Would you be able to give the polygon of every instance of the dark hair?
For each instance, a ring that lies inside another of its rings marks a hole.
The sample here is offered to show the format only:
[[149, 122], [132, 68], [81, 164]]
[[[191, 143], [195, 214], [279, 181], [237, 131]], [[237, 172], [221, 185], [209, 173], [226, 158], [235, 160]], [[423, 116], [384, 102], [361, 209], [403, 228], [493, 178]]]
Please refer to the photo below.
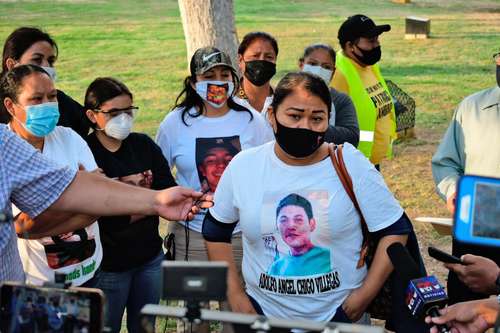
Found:
[[0, 80], [0, 123], [8, 123], [11, 121], [12, 117], [6, 108], [4, 104], [4, 99], [8, 97], [13, 101], [16, 102], [22, 86], [24, 78], [31, 75], [35, 73], [39, 73], [44, 74], [48, 76], [47, 72], [40, 67], [35, 65], [20, 65], [22, 66], [17, 66], [3, 74]]
[[199, 140], [203, 138], [199, 138], [197, 141], [197, 146], [198, 148], [200, 143], [203, 148], [201, 149], [197, 149], [195, 158], [196, 160], [196, 164], [198, 167], [202, 165], [207, 156], [209, 156], [210, 152], [214, 149], [223, 149], [227, 151], [230, 155], [234, 157], [239, 151], [231, 141], [230, 137], [228, 141], [226, 138], [214, 138]]
[[312, 207], [311, 203], [305, 198], [297, 194], [294, 193], [287, 196], [279, 202], [279, 203], [276, 210], [276, 217], [278, 217], [281, 210], [282, 209], [287, 206], [292, 206], [290, 205], [302, 207], [305, 211], [307, 215], [309, 220], [313, 218], [313, 214]]
[[313, 44], [306, 47], [304, 50], [303, 56], [299, 59], [302, 63], [305, 59], [305, 58], [315, 51], [320, 49], [323, 50], [327, 51], [332, 59], [334, 66], [335, 64], [336, 58], [336, 54], [334, 50], [331, 46], [327, 44], [317, 43], [318, 44]]
[[[180, 108], [182, 109], [182, 122], [187, 126], [189, 126], [186, 120], [187, 116], [195, 118], [199, 117], [204, 113], [205, 109], [204, 101], [198, 94], [191, 84], [196, 84], [195, 62], [194, 55], [190, 62], [190, 76], [185, 77], [183, 84], [183, 89], [177, 97], [173, 109]], [[250, 120], [253, 120], [253, 114], [246, 108], [236, 103], [230, 95], [227, 101], [228, 107], [236, 111], [247, 111], [250, 115]], [[239, 90], [239, 80], [237, 74], [231, 67], [226, 67], [231, 70], [234, 87], [233, 94]], [[197, 109], [197, 113], [192, 113], [188, 112], [194, 107]]]
[[[89, 86], [86, 91], [85, 95], [84, 104], [85, 110], [94, 110], [98, 109], [106, 102], [118, 96], [123, 95], [127, 95], [133, 100], [133, 95], [125, 84], [118, 80], [114, 78], [110, 77], [99, 77], [94, 80]], [[89, 121], [90, 124], [94, 129], [96, 124]]]
[[291, 94], [296, 88], [301, 87], [313, 95], [318, 97], [326, 104], [329, 117], [331, 113], [331, 96], [330, 91], [326, 83], [319, 76], [306, 72], [292, 72], [287, 74], [280, 80], [275, 89], [272, 103], [271, 104], [275, 114], [279, 105], [283, 102], [283, 100]]
[[48, 42], [56, 51], [56, 58], [58, 54], [58, 47], [56, 43], [48, 33], [46, 33], [39, 29], [34, 27], [22, 27], [13, 31], [6, 39], [3, 50], [2, 63], [2, 74], [8, 71], [6, 64], [6, 59], [11, 58], [18, 61], [26, 51], [28, 49], [34, 44], [41, 41]]
[[258, 31], [256, 32], [251, 32], [245, 35], [242, 40], [238, 48], [238, 54], [243, 55], [249, 46], [257, 39], [263, 39], [269, 42], [272, 46], [275, 52], [276, 56], [277, 56], [279, 51], [278, 46], [277, 40], [271, 35], [270, 34], [265, 32]]

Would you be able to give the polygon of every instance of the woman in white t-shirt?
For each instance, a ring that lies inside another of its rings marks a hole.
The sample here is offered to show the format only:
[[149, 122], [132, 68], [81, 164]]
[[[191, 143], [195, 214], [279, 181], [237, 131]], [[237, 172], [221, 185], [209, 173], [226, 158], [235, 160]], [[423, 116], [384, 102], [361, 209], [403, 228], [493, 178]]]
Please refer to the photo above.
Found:
[[[59, 118], [57, 92], [49, 75], [40, 67], [32, 65], [21, 65], [10, 70], [2, 82], [2, 103], [0, 111], [3, 119], [7, 119], [11, 130], [43, 153], [47, 158], [74, 169], [97, 170], [97, 166], [90, 150], [85, 141], [72, 129], [56, 125]], [[65, 282], [75, 286], [94, 287], [96, 281], [96, 277], [102, 258], [102, 248], [99, 236], [98, 223], [93, 223], [85, 228], [51, 237], [43, 234], [28, 234], [23, 231], [23, 227], [34, 222], [24, 213], [13, 207], [18, 237], [18, 247], [26, 277], [26, 281], [31, 284], [41, 285], [45, 282], [54, 282], [56, 273], [65, 275]], [[65, 225], [78, 224], [81, 220], [95, 221], [95, 217], [83, 215], [71, 215]]]
[[[366, 308], [374, 298], [393, 269], [385, 250], [393, 242], [406, 243], [407, 235], [411, 230], [411, 223], [385, 184], [380, 174], [364, 156], [347, 142], [343, 150], [345, 163], [354, 185], [354, 190], [370, 232], [379, 239], [377, 252], [369, 271], [360, 258], [363, 238], [359, 216], [334, 170], [324, 138], [331, 110], [331, 96], [327, 85], [318, 77], [305, 72], [287, 74], [276, 87], [269, 116], [276, 140], [238, 154], [226, 169], [215, 193], [214, 205], [206, 215], [203, 225], [203, 234], [207, 242], [208, 254], [211, 260], [222, 260], [229, 262], [228, 299], [233, 312], [259, 313], [267, 316], [299, 320], [355, 322], [363, 318]], [[241, 227], [243, 238], [243, 275], [247, 290], [242, 289], [231, 254], [231, 232], [237, 223]]]
[[[191, 75], [185, 79], [183, 90], [177, 99], [175, 108], [168, 114], [160, 125], [156, 140], [170, 166], [176, 169], [177, 184], [206, 192], [213, 192], [227, 164], [239, 151], [260, 145], [272, 139], [272, 134], [266, 125], [264, 119], [257, 114], [233, 102], [233, 94], [238, 86], [238, 78], [228, 55], [213, 47], [197, 49], [192, 58], [190, 64]], [[180, 224], [173, 225], [176, 247], [176, 259], [207, 260], [206, 251], [201, 234], [201, 230], [204, 213], [198, 215], [190, 222], [185, 224], [186, 232]], [[241, 247], [234, 250], [241, 253]]]
[[[273, 139], [272, 134], [265, 121], [260, 115], [237, 104], [232, 100], [238, 85], [238, 77], [228, 55], [212, 46], [196, 50], [190, 62], [190, 75], [184, 80], [184, 88], [177, 99], [175, 108], [165, 118], [161, 124], [157, 136], [157, 142], [171, 167], [175, 167], [177, 184], [206, 192], [213, 192], [224, 170], [229, 162], [239, 151], [260, 145]], [[188, 223], [171, 224], [171, 234], [167, 237], [174, 238], [177, 260], [207, 260], [205, 245], [201, 233], [202, 222], [204, 217], [204, 211]], [[241, 239], [237, 228], [235, 252], [237, 262], [241, 261]], [[167, 247], [167, 254], [171, 252]], [[171, 244], [171, 240], [165, 243]]]

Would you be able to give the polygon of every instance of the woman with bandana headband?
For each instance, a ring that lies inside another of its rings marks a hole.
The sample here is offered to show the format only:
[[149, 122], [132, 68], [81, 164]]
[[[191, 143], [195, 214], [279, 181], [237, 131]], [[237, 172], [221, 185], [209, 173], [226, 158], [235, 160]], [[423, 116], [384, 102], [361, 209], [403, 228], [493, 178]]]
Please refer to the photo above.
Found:
[[[203, 231], [210, 259], [229, 262], [228, 299], [233, 312], [254, 313], [285, 319], [302, 319], [320, 322], [335, 321], [368, 323], [364, 312], [380, 289], [392, 270], [385, 248], [394, 242], [405, 243], [412, 229], [410, 221], [385, 184], [380, 174], [366, 158], [349, 143], [344, 144], [343, 155], [347, 170], [352, 178], [354, 191], [370, 232], [379, 242], [374, 260], [369, 271], [361, 259], [362, 230], [359, 218], [336, 173], [329, 156], [329, 145], [323, 141], [331, 110], [331, 100], [329, 88], [321, 78], [306, 72], [288, 73], [277, 85], [269, 114], [276, 141], [242, 152], [233, 159], [223, 175], [215, 193], [214, 204], [205, 217]], [[244, 278], [246, 289], [242, 288], [231, 254], [232, 229], [237, 225], [241, 226], [244, 244]]]
[[381, 58], [381, 49], [379, 41], [379, 35], [390, 30], [390, 25], [377, 25], [368, 17], [364, 15], [353, 15], [343, 22], [338, 32], [338, 37], [342, 50], [337, 54], [335, 71], [331, 85], [337, 90], [349, 95], [355, 106], [360, 130], [358, 149], [379, 169], [381, 161], [387, 156], [392, 156], [392, 143], [396, 136], [396, 127], [394, 105], [391, 96], [384, 79], [381, 74], [378, 64]]
[[[358, 123], [354, 106], [349, 96], [330, 87], [332, 102], [332, 110], [329, 122], [329, 127], [325, 136], [325, 141], [340, 144], [347, 142], [357, 147], [359, 140], [359, 130]], [[336, 56], [335, 52], [331, 46], [326, 44], [312, 44], [305, 48], [303, 56], [300, 58], [298, 63], [300, 70], [317, 75], [322, 78], [327, 85], [329, 85], [335, 71], [335, 62]]]
[[[260, 145], [272, 139], [272, 133], [265, 120], [257, 113], [235, 103], [233, 94], [238, 90], [239, 84], [237, 75], [228, 55], [215, 47], [206, 47], [197, 50], [193, 55], [190, 62], [190, 74], [184, 81], [184, 88], [177, 99], [175, 107], [165, 118], [161, 124], [157, 134], [157, 142], [161, 148], [165, 157], [172, 168], [176, 167], [176, 179], [178, 184], [206, 192], [213, 192], [225, 169], [231, 160], [239, 151]], [[177, 260], [208, 260], [201, 230], [204, 212], [189, 222], [174, 223], [170, 225], [171, 232], [165, 242], [171, 246], [166, 249], [173, 251], [173, 241], [167, 241], [174, 237]], [[241, 263], [241, 243], [240, 230], [235, 230], [234, 254], [239, 268]], [[196, 331], [208, 331], [208, 324]]]
[[273, 90], [270, 84], [270, 80], [276, 74], [276, 62], [278, 54], [278, 45], [276, 39], [266, 32], [251, 32], [243, 37], [238, 49], [238, 55], [239, 67], [243, 75], [240, 88], [236, 95], [235, 101], [239, 104], [253, 111], [260, 113], [266, 118], [268, 108], [272, 101]]
[[[104, 217], [99, 218], [99, 226], [104, 252], [98, 286], [105, 293], [108, 304], [106, 316], [106, 325], [114, 332], [120, 332], [125, 307], [127, 311], [127, 327], [129, 332], [138, 332], [140, 325], [140, 310], [146, 304], [155, 304], [159, 302], [161, 273], [161, 262], [164, 257], [161, 238], [159, 234], [159, 216], [152, 216], [133, 215]], [[132, 132], [132, 127], [139, 108], [133, 105], [133, 95], [123, 83], [112, 77], [96, 78], [89, 86], [85, 95], [85, 103], [86, 113], [94, 130], [86, 139], [98, 165], [106, 176], [134, 186], [157, 190], [162, 190], [176, 185], [168, 164], [163, 156], [161, 150], [151, 138], [145, 134]]]
[[[1, 82], [0, 93], [2, 103], [0, 107], [2, 118], [7, 119], [9, 129], [28, 142], [49, 159], [75, 170], [84, 169], [91, 171], [98, 170], [93, 156], [85, 141], [71, 129], [56, 125], [59, 115], [56, 90], [53, 82], [47, 73], [40, 67], [32, 65], [21, 65], [15, 67], [4, 75]], [[74, 225], [81, 222], [91, 224], [87, 227], [68, 232], [61, 232], [58, 236], [47, 237], [22, 231], [22, 225], [35, 223], [28, 215], [13, 205], [17, 233], [19, 234], [18, 247], [27, 283], [41, 285], [46, 282], [54, 282], [56, 274], [66, 274], [66, 281], [73, 286], [95, 287], [102, 258], [102, 247], [99, 235], [99, 228], [95, 217], [84, 215], [76, 215], [66, 220], [64, 225]], [[80, 274], [81, 267], [86, 267], [86, 274]]]
[[[3, 50], [2, 65], [2, 74], [15, 67], [21, 65], [30, 64], [40, 66], [47, 72], [54, 82], [56, 79], [56, 71], [54, 65], [58, 57], [58, 47], [56, 43], [50, 35], [36, 28], [30, 27], [21, 27], [12, 32], [6, 39]], [[77, 102], [60, 90], [57, 90], [57, 98], [59, 106], [60, 117], [57, 124], [58, 125], [72, 128], [76, 132], [84, 139], [89, 132], [89, 124], [87, 120], [82, 106]]]

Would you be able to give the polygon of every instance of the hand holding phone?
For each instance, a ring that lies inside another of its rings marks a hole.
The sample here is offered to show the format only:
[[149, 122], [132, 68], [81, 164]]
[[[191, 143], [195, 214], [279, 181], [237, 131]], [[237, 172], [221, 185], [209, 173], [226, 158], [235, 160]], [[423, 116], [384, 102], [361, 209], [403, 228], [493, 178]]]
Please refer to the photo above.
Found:
[[433, 258], [444, 263], [459, 264], [465, 265], [464, 264], [464, 263], [461, 259], [457, 257], [440, 250], [434, 247], [428, 247], [428, 254]]

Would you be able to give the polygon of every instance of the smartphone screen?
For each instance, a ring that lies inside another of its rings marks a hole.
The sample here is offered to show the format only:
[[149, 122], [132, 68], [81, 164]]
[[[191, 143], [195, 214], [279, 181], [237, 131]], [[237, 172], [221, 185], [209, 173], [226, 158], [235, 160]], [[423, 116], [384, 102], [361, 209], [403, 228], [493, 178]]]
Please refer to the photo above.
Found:
[[475, 186], [474, 202], [472, 214], [472, 232], [473, 236], [500, 239], [500, 184], [487, 183], [477, 182]]
[[61, 289], [47, 288], [8, 283], [1, 285], [0, 294], [0, 332], [69, 332], [74, 333], [101, 332], [103, 315], [103, 296], [101, 291], [94, 289], [87, 288]]

